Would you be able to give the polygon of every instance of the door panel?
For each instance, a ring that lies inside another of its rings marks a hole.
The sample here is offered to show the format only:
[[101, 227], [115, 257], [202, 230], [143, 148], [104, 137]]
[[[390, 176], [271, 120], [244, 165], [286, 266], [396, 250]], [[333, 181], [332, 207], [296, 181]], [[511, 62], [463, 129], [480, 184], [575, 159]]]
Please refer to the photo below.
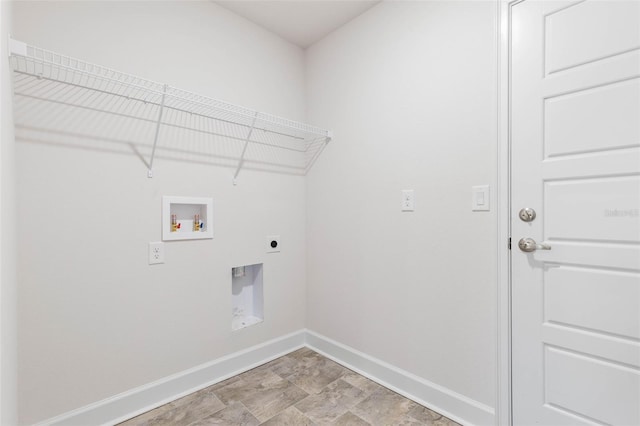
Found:
[[[639, 270], [630, 266], [639, 263], [638, 248], [634, 245], [622, 245], [618, 244], [565, 241], [555, 240], [551, 249], [553, 250], [536, 253], [532, 255], [536, 262], [551, 262], [558, 264], [575, 265], [581, 265], [624, 270]], [[603, 251], [608, 254], [603, 257]], [[539, 263], [536, 263], [536, 266], [543, 266]]]
[[[522, 253], [514, 243], [512, 257], [512, 339], [513, 419], [515, 425], [640, 424], [640, 1], [590, 0], [576, 2], [526, 0], [512, 6], [511, 97], [512, 239], [530, 237], [552, 249]], [[531, 206], [538, 214], [533, 223], [519, 220], [518, 210]]]
[[[541, 339], [545, 345], [554, 346], [560, 348], [569, 348], [579, 353], [589, 354], [596, 357], [604, 359], [615, 360], [620, 363], [631, 366], [636, 364], [640, 356], [640, 349], [635, 340], [621, 338], [605, 333], [549, 322], [545, 322], [541, 335]], [[516, 423], [519, 424], [535, 424], [531, 421], [527, 423]], [[606, 406], [606, 399], [602, 402]], [[539, 370], [538, 373], [542, 374]]]
[[640, 33], [636, 31], [636, 18], [640, 13], [640, 3], [636, 1], [587, 1], [571, 4], [567, 7], [561, 7], [545, 16], [545, 33], [547, 74], [549, 74], [610, 57], [631, 50], [640, 48]]
[[[597, 421], [613, 425], [640, 425], [640, 414], [633, 408], [640, 400], [640, 387], [638, 387], [639, 374], [638, 370], [612, 361], [551, 346], [545, 346], [545, 402], [552, 407], [572, 414], [577, 412], [581, 416]], [[575, 388], [580, 388], [582, 392], [576, 392]]]
[[[638, 284], [640, 277], [638, 273], [559, 265], [555, 267], [550, 267], [545, 277], [544, 290], [544, 321], [548, 322], [570, 326], [634, 340], [640, 339], [640, 288]], [[599, 315], [598, 312], [607, 312], [617, 310], [619, 315]]]
[[633, 79], [545, 99], [544, 109], [545, 137], [545, 157], [622, 148], [640, 146], [640, 124], [637, 119], [640, 115], [640, 78]]
[[544, 239], [594, 240], [639, 243], [640, 239], [640, 209], [640, 176], [624, 176], [622, 177], [600, 177], [593, 179], [584, 179], [544, 182], [544, 211], [545, 222]]
[[555, 159], [546, 160], [541, 164], [543, 174], [549, 180], [558, 180], [567, 177], [566, 166], [570, 164], [571, 176], [582, 177], [606, 176], [610, 174], [613, 167], [619, 175], [632, 175], [637, 170], [637, 166], [640, 162], [640, 150], [636, 149], [621, 149], [602, 152], [591, 155], [586, 154], [570, 157], [563, 157], [555, 161]]

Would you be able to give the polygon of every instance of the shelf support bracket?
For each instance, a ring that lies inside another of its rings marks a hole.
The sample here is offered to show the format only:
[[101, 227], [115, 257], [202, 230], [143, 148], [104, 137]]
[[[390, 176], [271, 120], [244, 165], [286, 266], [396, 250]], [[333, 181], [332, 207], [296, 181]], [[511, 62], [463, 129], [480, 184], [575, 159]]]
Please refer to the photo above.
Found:
[[147, 176], [149, 178], [153, 178], [153, 165], [155, 154], [159, 133], [165, 102], [165, 100], [167, 89], [166, 83], [163, 87], [163, 92], [157, 120], [152, 151], [149, 164]]
[[258, 115], [258, 112], [255, 112], [251, 126], [247, 136], [245, 142], [240, 158], [239, 162], [234, 174], [233, 180], [233, 184], [237, 186], [237, 177], [242, 167], [244, 162], [244, 158], [253, 132]]

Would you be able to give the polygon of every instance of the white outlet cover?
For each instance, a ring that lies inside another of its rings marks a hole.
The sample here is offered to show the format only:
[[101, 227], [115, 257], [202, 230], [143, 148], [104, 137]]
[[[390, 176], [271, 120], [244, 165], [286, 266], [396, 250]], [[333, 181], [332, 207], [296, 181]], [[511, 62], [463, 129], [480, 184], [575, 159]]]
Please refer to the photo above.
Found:
[[160, 264], [164, 263], [165, 258], [164, 253], [164, 242], [150, 242], [148, 248], [148, 259], [149, 265]]
[[402, 192], [401, 211], [410, 212], [411, 212], [415, 210], [415, 195], [414, 190], [410, 189], [412, 190], [402, 190]]
[[[272, 235], [266, 237], [266, 252], [269, 253], [273, 253], [280, 252], [281, 250], [281, 243], [282, 243], [280, 235]], [[274, 244], [275, 242], [275, 246], [274, 248]]]

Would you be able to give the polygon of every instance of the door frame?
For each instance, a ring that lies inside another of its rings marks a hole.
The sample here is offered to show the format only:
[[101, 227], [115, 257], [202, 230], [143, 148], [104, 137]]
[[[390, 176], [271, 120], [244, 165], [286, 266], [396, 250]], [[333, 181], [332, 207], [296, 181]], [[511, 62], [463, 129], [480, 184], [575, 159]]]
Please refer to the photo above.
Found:
[[497, 140], [496, 220], [497, 224], [497, 260], [496, 361], [496, 392], [495, 425], [513, 425], [512, 374], [512, 346], [511, 251], [510, 247], [511, 229], [510, 223], [511, 201], [511, 64], [511, 29], [512, 7], [526, 0], [497, 0], [496, 32], [497, 54], [496, 75], [497, 121], [496, 128]]

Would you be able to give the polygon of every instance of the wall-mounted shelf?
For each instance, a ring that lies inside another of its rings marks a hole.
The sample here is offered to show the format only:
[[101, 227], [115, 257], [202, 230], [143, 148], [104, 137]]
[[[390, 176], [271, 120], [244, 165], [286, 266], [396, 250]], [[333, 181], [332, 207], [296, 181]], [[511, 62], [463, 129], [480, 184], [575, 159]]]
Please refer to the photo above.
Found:
[[10, 49], [11, 61], [14, 72], [14, 95], [32, 102], [44, 102], [144, 122], [147, 127], [152, 126], [152, 149], [146, 162], [149, 177], [153, 176], [153, 166], [159, 139], [181, 139], [174, 134], [176, 130], [193, 132], [200, 136], [205, 135], [214, 142], [225, 143], [225, 159], [235, 159], [234, 172], [233, 177], [234, 183], [240, 171], [246, 163], [263, 164], [280, 164], [288, 173], [306, 174], [332, 137], [330, 131], [302, 123], [245, 108], [100, 66], [10, 39]]

